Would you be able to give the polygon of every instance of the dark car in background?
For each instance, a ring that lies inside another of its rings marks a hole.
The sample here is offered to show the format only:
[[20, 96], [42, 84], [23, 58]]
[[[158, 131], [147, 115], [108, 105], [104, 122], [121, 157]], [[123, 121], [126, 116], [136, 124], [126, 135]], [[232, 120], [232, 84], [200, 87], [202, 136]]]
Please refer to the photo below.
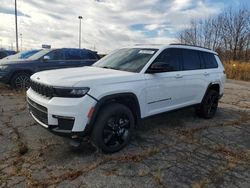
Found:
[[32, 49], [34, 50], [29, 50], [20, 52], [13, 55], [8, 56], [0, 60], [0, 65], [2, 61], [10, 60], [21, 59], [26, 59], [38, 52], [42, 50], [40, 49]]
[[99, 56], [94, 52], [90, 50], [84, 49], [64, 48], [59, 49], [45, 49], [38, 52], [26, 59], [22, 59], [10, 61], [4, 61], [0, 62], [0, 82], [7, 84], [9, 84], [14, 88], [28, 88], [30, 84], [30, 77], [33, 73], [45, 70], [74, 67], [90, 66], [91, 65], [98, 60], [99, 60]]
[[12, 50], [0, 50], [0, 59], [1, 59], [8, 56], [16, 54], [16, 52]]

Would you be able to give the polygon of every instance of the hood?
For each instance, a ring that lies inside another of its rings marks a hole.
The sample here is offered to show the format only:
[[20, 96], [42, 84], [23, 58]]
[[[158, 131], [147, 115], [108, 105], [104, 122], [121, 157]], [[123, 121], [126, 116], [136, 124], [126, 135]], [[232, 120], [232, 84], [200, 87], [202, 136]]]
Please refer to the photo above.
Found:
[[74, 68], [70, 68], [54, 70], [39, 72], [31, 76], [32, 80], [40, 83], [52, 86], [67, 87], [90, 87], [93, 85], [102, 85], [120, 82], [132, 81], [136, 77], [138, 77], [139, 73], [135, 73], [123, 71], [108, 69], [90, 66], [84, 66], [86, 67]]
[[4, 59], [0, 60], [0, 65], [7, 65], [20, 64], [33, 62], [33, 61], [25, 59]]

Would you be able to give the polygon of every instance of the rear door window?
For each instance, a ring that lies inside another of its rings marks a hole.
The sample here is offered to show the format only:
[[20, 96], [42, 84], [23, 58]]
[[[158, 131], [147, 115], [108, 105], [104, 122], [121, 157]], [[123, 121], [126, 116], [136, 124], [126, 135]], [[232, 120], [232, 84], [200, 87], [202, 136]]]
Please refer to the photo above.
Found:
[[199, 54], [197, 50], [182, 49], [184, 50], [182, 50], [183, 64], [183, 70], [194, 70], [201, 69], [201, 63]]
[[65, 51], [65, 59], [68, 60], [81, 60], [82, 58], [81, 54], [81, 50], [72, 49], [68, 49], [66, 50]]

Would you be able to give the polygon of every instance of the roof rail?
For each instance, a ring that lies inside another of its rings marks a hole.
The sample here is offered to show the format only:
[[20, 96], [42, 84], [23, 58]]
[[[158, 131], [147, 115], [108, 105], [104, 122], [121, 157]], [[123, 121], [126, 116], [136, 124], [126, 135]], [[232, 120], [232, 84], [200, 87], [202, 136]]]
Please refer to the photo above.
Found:
[[193, 47], [197, 47], [209, 50], [214, 51], [212, 49], [201, 46], [188, 44], [176, 43], [172, 43], [169, 45], [180, 45]]
[[147, 46], [145, 45], [152, 45], [157, 46], [155, 45], [159, 46], [157, 45], [164, 45], [162, 44], [150, 44], [144, 43], [146, 44], [135, 44], [135, 46], [139, 46], [143, 45]]

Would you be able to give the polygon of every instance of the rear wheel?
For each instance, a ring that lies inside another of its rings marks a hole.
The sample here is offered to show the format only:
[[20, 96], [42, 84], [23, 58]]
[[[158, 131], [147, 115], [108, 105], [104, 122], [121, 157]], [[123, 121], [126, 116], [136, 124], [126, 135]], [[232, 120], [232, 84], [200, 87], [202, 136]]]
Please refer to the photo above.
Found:
[[133, 131], [134, 125], [134, 118], [132, 113], [130, 109], [124, 105], [116, 103], [106, 105], [101, 111], [98, 116], [92, 133], [92, 139], [95, 144], [104, 152], [107, 153], [111, 153], [116, 152], [120, 150], [126, 146], [129, 143], [132, 131]]
[[217, 91], [213, 90], [209, 90], [206, 94], [202, 102], [199, 107], [196, 108], [196, 112], [198, 116], [208, 119], [213, 117], [215, 114], [217, 110], [219, 98], [219, 95]]
[[12, 77], [11, 81], [11, 85], [13, 88], [20, 89], [28, 89], [30, 86], [30, 75], [28, 73], [20, 72], [21, 73], [17, 73]]

